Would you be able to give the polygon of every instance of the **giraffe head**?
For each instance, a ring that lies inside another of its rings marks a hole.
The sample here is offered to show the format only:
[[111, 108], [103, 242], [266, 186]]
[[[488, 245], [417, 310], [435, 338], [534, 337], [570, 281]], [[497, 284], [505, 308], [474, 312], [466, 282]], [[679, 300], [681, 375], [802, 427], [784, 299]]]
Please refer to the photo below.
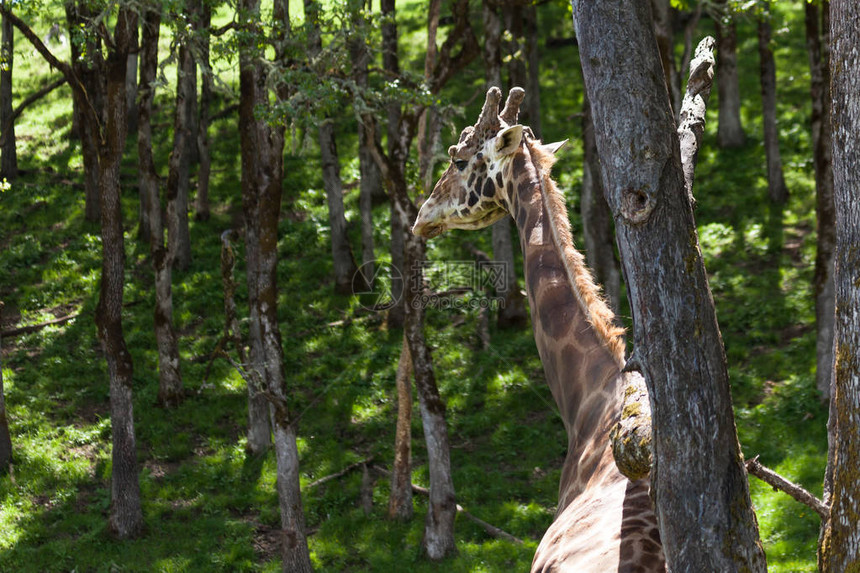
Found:
[[526, 94], [522, 88], [516, 87], [511, 89], [503, 111], [499, 115], [500, 89], [493, 86], [487, 93], [483, 109], [476, 124], [465, 128], [460, 136], [458, 144], [450, 147], [448, 152], [452, 161], [429, 197], [422, 206], [412, 230], [417, 235], [429, 238], [453, 228], [472, 230], [483, 228], [499, 220], [509, 212], [510, 200], [505, 191], [505, 179], [510, 179], [510, 169], [504, 169], [523, 144], [524, 138], [530, 136], [530, 130], [516, 124], [520, 104]]

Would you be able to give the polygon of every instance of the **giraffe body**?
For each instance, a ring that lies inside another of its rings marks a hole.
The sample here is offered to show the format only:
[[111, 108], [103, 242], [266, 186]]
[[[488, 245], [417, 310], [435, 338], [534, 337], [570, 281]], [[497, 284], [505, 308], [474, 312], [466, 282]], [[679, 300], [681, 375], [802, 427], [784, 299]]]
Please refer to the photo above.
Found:
[[464, 129], [458, 144], [448, 149], [452, 162], [421, 209], [412, 232], [431, 238], [450, 228], [480, 229], [510, 214], [516, 222], [524, 256], [526, 282], [536, 342], [547, 379], [568, 435], [568, 449], [559, 488], [557, 516], [541, 541], [533, 561], [532, 572], [608, 573], [666, 571], [655, 516], [648, 493], [649, 480], [630, 481], [616, 469], [609, 444], [609, 430], [621, 414], [621, 370], [624, 360], [621, 330], [614, 326], [612, 314], [600, 296], [581, 254], [574, 248], [564, 199], [549, 175], [555, 153], [562, 144], [544, 145], [532, 137], [529, 129], [516, 124], [518, 107], [525, 94], [519, 87], [511, 90], [504, 110], [499, 115], [500, 91], [491, 87], [477, 125]]

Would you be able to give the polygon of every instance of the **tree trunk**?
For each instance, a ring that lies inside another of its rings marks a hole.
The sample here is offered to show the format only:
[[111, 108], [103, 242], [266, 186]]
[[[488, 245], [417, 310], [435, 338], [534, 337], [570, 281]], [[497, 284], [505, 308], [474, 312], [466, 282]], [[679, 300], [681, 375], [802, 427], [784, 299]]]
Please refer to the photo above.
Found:
[[18, 173], [17, 156], [14, 123], [11, 118], [13, 113], [13, 92], [12, 87], [14, 51], [14, 29], [11, 22], [8, 18], [2, 17], [2, 38], [0, 38], [0, 60], [3, 64], [0, 68], [0, 128], [2, 132], [3, 144], [0, 150], [0, 177], [11, 181], [17, 177]]
[[[196, 132], [192, 132], [190, 99], [196, 99], [195, 81], [196, 69], [192, 52], [190, 35], [185, 35], [178, 38], [176, 105], [174, 113], [174, 127], [173, 150], [170, 156], [167, 184], [167, 211], [168, 251], [173, 264], [178, 270], [188, 270], [191, 260], [191, 253], [188, 214], [190, 180], [191, 150], [194, 145]], [[180, 34], [188, 34], [183, 30]]]
[[[424, 337], [424, 309], [421, 304], [421, 265], [425, 258], [426, 243], [424, 239], [410, 233], [406, 238], [405, 251], [405, 265], [409, 272], [405, 284], [406, 311], [404, 329], [412, 359], [427, 450], [430, 487], [430, 496], [422, 546], [428, 557], [433, 560], [443, 559], [456, 551], [454, 535], [454, 521], [456, 514], [456, 500], [451, 472], [449, 443], [445, 418], [445, 406], [439, 394], [435, 379], [430, 352]], [[410, 202], [409, 206], [401, 204], [398, 211], [409, 216], [402, 222], [406, 226], [417, 217], [417, 209]], [[401, 198], [405, 198], [405, 179], [404, 186]]]
[[774, 55], [770, 46], [771, 36], [770, 11], [765, 9], [765, 13], [758, 16], [758, 41], [760, 60], [761, 92], [762, 96], [764, 139], [766, 155], [768, 186], [769, 195], [772, 202], [779, 205], [783, 204], [787, 201], [788, 192], [783, 174], [781, 158], [779, 148], [779, 136], [776, 115], [776, 73]]
[[821, 10], [817, 2], [807, 2], [805, 6], [805, 25], [811, 75], [811, 99], [812, 103], [811, 126], [816, 188], [817, 250], [813, 283], [816, 308], [816, 352], [817, 358], [816, 385], [824, 400], [830, 399], [833, 369], [833, 333], [835, 314], [835, 299], [833, 277], [834, 253], [836, 237], [835, 232], [835, 209], [833, 195], [833, 179], [831, 149], [829, 41], [829, 26], [828, 9]]
[[616, 314], [620, 311], [621, 276], [620, 265], [615, 253], [615, 242], [612, 217], [604, 193], [600, 162], [596, 145], [593, 121], [590, 103], [586, 94], [583, 99], [583, 117], [582, 121], [584, 162], [582, 183], [581, 212], [586, 256], [590, 267], [594, 271], [596, 280], [602, 287], [612, 309]]
[[398, 407], [395, 440], [395, 455], [391, 477], [390, 494], [388, 510], [388, 516], [393, 519], [410, 520], [413, 515], [411, 471], [411, 441], [412, 395], [411, 388], [413, 371], [408, 341], [404, 335], [396, 378], [397, 402]]
[[[141, 532], [143, 525], [141, 508], [132, 402], [133, 364], [124, 339], [122, 321], [122, 306], [124, 279], [124, 243], [120, 194], [120, 165], [124, 150], [127, 128], [126, 70], [131, 39], [137, 27], [137, 15], [126, 2], [121, 2], [114, 32], [115, 47], [108, 53], [105, 69], [106, 90], [104, 135], [99, 150], [103, 260], [100, 295], [96, 315], [96, 323], [110, 373], [110, 389], [112, 440], [112, 464], [110, 530], [120, 538], [134, 537]], [[95, 117], [89, 113], [87, 123], [91, 123]]]
[[210, 217], [209, 188], [211, 165], [210, 142], [208, 134], [210, 119], [210, 110], [214, 87], [214, 81], [210, 63], [210, 45], [209, 30], [211, 23], [212, 7], [209, 2], [201, 2], [197, 31], [200, 35], [200, 48], [198, 64], [201, 70], [202, 85], [200, 94], [197, 142], [199, 165], [197, 177], [197, 192], [195, 202], [195, 219], [199, 221], [207, 221]]
[[674, 51], [674, 33], [672, 21], [672, 12], [669, 0], [651, 0], [651, 4], [656, 38], [667, 88], [672, 103], [673, 113], [677, 117], [680, 107], [674, 102], [681, 102], [681, 87], [676, 70]]
[[540, 56], [538, 46], [538, 41], [540, 34], [538, 27], [537, 7], [535, 2], [527, 2], [523, 8], [523, 23], [525, 31], [525, 58], [527, 69], [526, 84], [525, 88], [529, 96], [525, 102], [526, 106], [523, 110], [529, 126], [536, 137], [542, 139], [542, 130], [540, 110], [540, 72], [539, 68]]
[[130, 53], [128, 57], [126, 81], [126, 92], [128, 116], [127, 114], [128, 130], [130, 134], [136, 133], [138, 126], [137, 86], [138, 78], [139, 48], [138, 34], [136, 30], [132, 39], [132, 49], [134, 53]]
[[[335, 289], [338, 294], [348, 295], [354, 293], [353, 282], [358, 271], [349, 241], [343, 198], [343, 191], [338, 154], [336, 144], [333, 119], [326, 118], [320, 125], [318, 133], [324, 184], [328, 206]], [[310, 27], [308, 35], [308, 55], [312, 59], [322, 51], [322, 43], [319, 18], [320, 7], [316, 0], [304, 0], [305, 19]]]
[[[517, 280], [518, 274], [515, 269], [514, 245], [511, 236], [511, 217], [505, 217], [493, 224], [491, 228], [494, 260], [502, 264], [504, 269], [501, 276], [503, 283], [497, 293], [503, 300], [498, 309], [497, 323], [500, 328], [512, 327], [517, 328], [524, 326], [527, 322], [527, 315], [524, 299]], [[488, 0], [483, 1], [483, 17], [485, 29], [485, 39], [483, 55], [485, 69], [486, 89], [494, 86], [502, 88], [501, 66], [502, 58], [501, 23], [495, 5]], [[529, 38], [528, 44], [536, 56], [536, 47]], [[522, 80], [531, 79], [530, 75]], [[536, 100], [540, 96], [535, 92]], [[529, 107], [526, 112], [533, 109]]]
[[[164, 230], [159, 189], [159, 180], [152, 153], [152, 133], [151, 118], [157, 68], [157, 48], [161, 16], [159, 4], [147, 4], [142, 29], [140, 67], [141, 96], [138, 113], [138, 168], [140, 203], [147, 208], [145, 223], [150, 244], [150, 253], [154, 270], [156, 302], [154, 312], [154, 328], [158, 352], [159, 378], [158, 404], [165, 407], [172, 407], [179, 404], [184, 396], [177, 340], [173, 325], [172, 284], [172, 266], [169, 253], [164, 244]], [[143, 222], [139, 228], [140, 235], [144, 233]]]
[[[87, 221], [98, 222], [100, 215], [100, 192], [99, 139], [98, 126], [83, 118], [88, 113], [86, 108], [92, 108], [100, 123], [104, 123], [104, 97], [105, 91], [104, 80], [106, 73], [101, 44], [99, 40], [91, 40], [79, 45], [75, 40], [75, 35], [70, 33], [70, 44], [72, 68], [87, 93], [73, 88], [73, 115], [78, 126], [78, 133], [80, 137], [84, 171], [85, 195], [85, 217]], [[87, 4], [74, 0], [66, 0], [65, 9], [70, 30], [87, 25], [94, 16]]]
[[[152, 149], [152, 132], [151, 119], [158, 65], [158, 44], [161, 21], [160, 5], [152, 4], [144, 11], [141, 33], [139, 61], [140, 67], [138, 114], [139, 216], [138, 237], [151, 245], [151, 249], [163, 243], [163, 226], [159, 193], [159, 178], [155, 167]], [[150, 217], [154, 208], [157, 213], [158, 219], [156, 227]]]
[[327, 119], [319, 127], [319, 141], [324, 184], [328, 206], [335, 285], [335, 291], [340, 294], [348, 295], [353, 293], [353, 281], [358, 271], [348, 237], [343, 198], [343, 189], [340, 173], [339, 158], [336, 145], [333, 120]]
[[[277, 484], [283, 540], [282, 555], [284, 572], [312, 572], [306, 536], [299, 480], [299, 464], [295, 424], [290, 417], [283, 363], [283, 352], [278, 320], [277, 258], [278, 228], [283, 182], [284, 127], [269, 127], [264, 120], [255, 117], [255, 109], [268, 104], [266, 74], [261, 53], [257, 52], [253, 38], [262, 33], [259, 0], [242, 0], [238, 7], [242, 25], [251, 38], [240, 45], [240, 133], [242, 164], [242, 190], [246, 229], [246, 257], [250, 309], [251, 369], [259, 377], [271, 401], [272, 420], [277, 466]], [[280, 23], [285, 34], [289, 16], [286, 2], [275, 2], [274, 19]]]
[[699, 246], [690, 199], [686, 191], [675, 124], [665, 86], [647, 0], [605, 0], [598, 3], [574, 0], [573, 11], [585, 84], [591, 99], [597, 146], [601, 156], [606, 196], [614, 217], [634, 321], [634, 351], [626, 367], [640, 370], [646, 379], [653, 413], [654, 464], [651, 475], [661, 538], [669, 569], [680, 571], [765, 571], [766, 565], [734, 423], [725, 355]]
[[[391, 237], [390, 249], [392, 270], [391, 285], [393, 306], [388, 310], [387, 322], [389, 328], [402, 328], [405, 318], [404, 276], [406, 272], [404, 264], [405, 239], [408, 228], [401, 225], [401, 219], [396, 210], [396, 204], [389, 188]], [[398, 37], [395, 13], [395, 0], [380, 0], [380, 9], [383, 17], [381, 26], [383, 70], [388, 74], [396, 78], [400, 73], [398, 51]], [[387, 136], [388, 156], [393, 163], [405, 162], [399, 143], [400, 138], [401, 112], [400, 106], [397, 102], [389, 104], [387, 112]]]
[[860, 465], [860, 443], [856, 439], [860, 414], [860, 192], [860, 177], [856, 163], [860, 148], [860, 104], [856, 97], [860, 84], [860, 5], [850, 0], [831, 0], [830, 9], [832, 28], [831, 70], [833, 145], [832, 163], [836, 212], [835, 290], [836, 306], [834, 337], [835, 359], [835, 399], [830, 420], [835, 420], [829, 455], [834, 461], [831, 493], [829, 501], [830, 515], [824, 527], [819, 554], [819, 569], [825, 573], [860, 571], [860, 499], [857, 495], [858, 481], [857, 469]]
[[[719, 111], [719, 119], [717, 139], [718, 145], [723, 148], [741, 147], [746, 140], [740, 117], [740, 95], [738, 81], [736, 43], [736, 30], [734, 18], [729, 14], [715, 20], [718, 52], [717, 57], [716, 78], [718, 89]], [[724, 11], [728, 10], [727, 3], [723, 0], [720, 4]]]
[[[3, 383], [2, 364], [2, 339], [0, 336], [0, 475], [7, 473], [12, 460], [13, 451], [6, 410], [5, 396]], [[4, 306], [0, 301], [0, 310]]]
[[[374, 144], [365, 141], [365, 131], [360, 126], [358, 131], [359, 147], [358, 151], [360, 178], [359, 205], [361, 220], [362, 262], [361, 269], [370, 289], [375, 275], [375, 256], [373, 230], [373, 214], [372, 209], [375, 198], [384, 196], [379, 170], [374, 161], [369, 146]], [[359, 20], [360, 16], [353, 14], [354, 37], [350, 42], [350, 52], [353, 69], [354, 82], [362, 89], [366, 89], [368, 85], [368, 69], [371, 59], [371, 53], [363, 34], [366, 25]], [[360, 30], [356, 26], [362, 26]]]

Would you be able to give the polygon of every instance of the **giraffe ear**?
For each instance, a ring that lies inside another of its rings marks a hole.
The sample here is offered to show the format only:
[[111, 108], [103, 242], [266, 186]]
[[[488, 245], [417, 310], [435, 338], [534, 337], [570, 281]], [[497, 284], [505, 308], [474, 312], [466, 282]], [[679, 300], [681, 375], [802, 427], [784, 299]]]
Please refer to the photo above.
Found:
[[562, 141], [543, 145], [543, 149], [553, 154], [555, 154], [563, 147], [567, 144], [568, 140], [567, 139]]
[[520, 146], [523, 136], [523, 125], [515, 125], [506, 128], [499, 132], [496, 137], [495, 150], [497, 156], [505, 156], [514, 153]]

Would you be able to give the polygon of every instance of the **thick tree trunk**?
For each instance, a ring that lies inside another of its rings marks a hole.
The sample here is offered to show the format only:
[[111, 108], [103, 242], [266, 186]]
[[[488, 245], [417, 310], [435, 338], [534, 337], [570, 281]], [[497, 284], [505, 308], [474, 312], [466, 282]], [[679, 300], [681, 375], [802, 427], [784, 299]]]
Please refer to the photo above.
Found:
[[411, 390], [412, 378], [412, 363], [407, 339], [404, 334], [403, 342], [396, 377], [397, 405], [397, 418], [395, 440], [395, 455], [391, 477], [390, 493], [388, 509], [388, 516], [393, 519], [410, 520], [413, 515], [411, 471], [411, 442], [412, 394]]
[[14, 29], [11, 22], [8, 18], [2, 17], [2, 37], [0, 37], [0, 60], [2, 64], [0, 68], [0, 128], [2, 132], [3, 144], [0, 150], [0, 177], [11, 181], [17, 177], [18, 171], [14, 121], [11, 120], [13, 112], [13, 92], [12, 88], [14, 51]]
[[[2, 365], [2, 339], [0, 336], [0, 475], [5, 474], [9, 469], [12, 459], [13, 452], [10, 432], [8, 423], [3, 382]], [[4, 303], [0, 302], [0, 309], [1, 311]]]
[[600, 161], [597, 150], [590, 103], [586, 94], [583, 99], [583, 117], [582, 121], [584, 162], [582, 183], [581, 212], [586, 256], [590, 267], [594, 271], [596, 280], [602, 287], [612, 309], [616, 314], [620, 312], [621, 275], [620, 264], [616, 256], [612, 217], [604, 193]]
[[[161, 20], [160, 6], [153, 4], [144, 11], [141, 33], [139, 61], [140, 67], [138, 114], [139, 216], [138, 237], [151, 244], [151, 249], [163, 243], [163, 227], [159, 194], [159, 178], [155, 167], [152, 149], [152, 132], [151, 119], [158, 65], [158, 43]], [[154, 208], [159, 216], [156, 227], [150, 217]]]
[[191, 156], [192, 147], [196, 147], [195, 140], [196, 132], [192, 131], [191, 107], [189, 100], [196, 99], [195, 81], [196, 69], [190, 44], [191, 40], [188, 35], [177, 38], [178, 43], [177, 82], [174, 118], [173, 150], [170, 156], [167, 184], [167, 211], [168, 251], [173, 264], [177, 269], [188, 270], [191, 260], [191, 252], [188, 214]]
[[210, 110], [214, 87], [214, 81], [210, 64], [210, 45], [209, 30], [211, 23], [212, 7], [209, 2], [202, 2], [197, 32], [200, 34], [201, 43], [198, 64], [201, 70], [202, 85], [200, 93], [197, 144], [199, 164], [197, 176], [197, 192], [195, 200], [195, 219], [199, 221], [207, 221], [210, 217], [209, 187], [211, 167], [210, 143], [208, 133], [210, 118]]
[[[124, 243], [120, 197], [120, 164], [124, 149], [127, 126], [125, 87], [127, 59], [132, 37], [137, 27], [137, 15], [126, 2], [120, 4], [114, 35], [115, 46], [109, 53], [106, 63], [106, 86], [104, 135], [99, 150], [103, 259], [100, 295], [96, 315], [96, 323], [110, 373], [110, 389], [112, 440], [112, 464], [110, 530], [120, 538], [134, 537], [141, 532], [143, 525], [140, 498], [132, 399], [133, 371], [132, 361], [124, 339], [122, 323], [122, 306], [124, 279]], [[88, 124], [93, 120], [92, 114], [88, 114]]]
[[770, 46], [771, 38], [771, 32], [770, 13], [767, 11], [758, 18], [758, 43], [760, 59], [761, 92], [762, 96], [764, 137], [766, 157], [769, 196], [772, 202], [779, 205], [784, 204], [788, 196], [788, 190], [784, 179], [779, 144], [779, 135], [776, 116], [776, 72], [774, 55]]
[[[719, 146], [725, 148], [741, 147], [745, 141], [745, 136], [740, 117], [740, 97], [737, 67], [736, 30], [734, 18], [728, 14], [724, 17], [716, 19], [716, 35], [718, 51], [717, 58], [716, 79], [718, 88], [719, 118], [717, 141]], [[723, 10], [727, 9], [725, 0], [721, 2]]]
[[829, 41], [829, 25], [828, 8], [821, 10], [817, 2], [807, 2], [805, 6], [805, 25], [811, 75], [811, 99], [812, 103], [811, 126], [816, 188], [817, 250], [813, 283], [816, 308], [816, 352], [817, 358], [816, 385], [824, 400], [830, 399], [833, 369], [833, 333], [835, 314], [835, 299], [833, 277], [834, 254], [836, 237], [831, 145]]
[[[271, 401], [272, 420], [277, 467], [277, 484], [283, 540], [282, 555], [284, 572], [301, 573], [312, 571], [305, 530], [299, 479], [299, 464], [295, 424], [290, 417], [283, 362], [283, 352], [278, 320], [277, 258], [278, 228], [283, 182], [284, 128], [268, 126], [264, 120], [255, 117], [256, 108], [269, 104], [265, 69], [254, 43], [246, 41], [240, 47], [240, 132], [242, 167], [242, 189], [246, 231], [246, 257], [250, 310], [251, 370], [261, 381]], [[242, 0], [238, 7], [243, 26], [251, 35], [260, 34], [260, 0]], [[288, 22], [287, 4], [275, 2], [275, 18], [285, 27]]]
[[824, 573], [860, 571], [860, 498], [857, 494], [860, 462], [860, 443], [857, 439], [860, 416], [860, 191], [860, 175], [856, 164], [860, 148], [860, 104], [856, 96], [860, 89], [860, 5], [851, 0], [830, 0], [832, 32], [831, 70], [833, 145], [832, 161], [836, 215], [835, 287], [836, 309], [834, 337], [835, 359], [835, 398], [831, 412], [832, 430], [830, 457], [833, 461], [829, 519], [825, 523], [819, 553], [819, 568]]
[[675, 124], [665, 86], [647, 0], [606, 0], [597, 3], [573, 0], [573, 12], [586, 88], [591, 98], [597, 146], [601, 156], [606, 197], [614, 216], [634, 320], [635, 350], [626, 367], [641, 370], [646, 379], [653, 413], [654, 464], [651, 475], [661, 539], [669, 568], [679, 571], [764, 571], [766, 567], [733, 418], [725, 355], [699, 246], [690, 200], [686, 191]]

